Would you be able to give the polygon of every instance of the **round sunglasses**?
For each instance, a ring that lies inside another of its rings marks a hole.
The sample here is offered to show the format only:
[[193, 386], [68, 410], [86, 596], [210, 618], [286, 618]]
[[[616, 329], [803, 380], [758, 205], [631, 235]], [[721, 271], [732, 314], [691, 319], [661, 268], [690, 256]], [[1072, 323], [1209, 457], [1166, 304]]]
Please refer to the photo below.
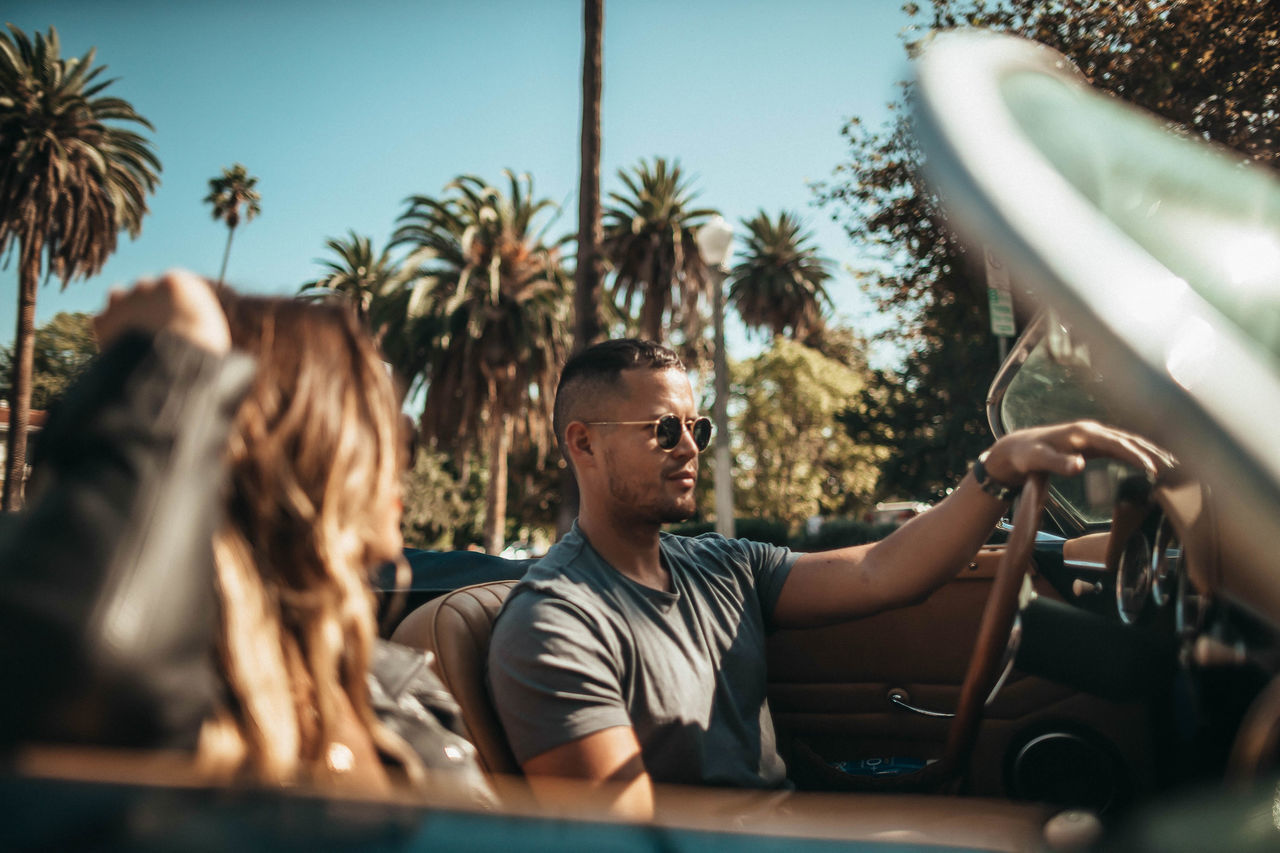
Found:
[[629, 421], [604, 421], [584, 422], [588, 425], [650, 425], [654, 427], [656, 440], [659, 447], [666, 451], [673, 450], [680, 441], [687, 426], [698, 452], [705, 450], [709, 444], [712, 433], [712, 421], [706, 416], [686, 421], [673, 414], [667, 414], [655, 420]]

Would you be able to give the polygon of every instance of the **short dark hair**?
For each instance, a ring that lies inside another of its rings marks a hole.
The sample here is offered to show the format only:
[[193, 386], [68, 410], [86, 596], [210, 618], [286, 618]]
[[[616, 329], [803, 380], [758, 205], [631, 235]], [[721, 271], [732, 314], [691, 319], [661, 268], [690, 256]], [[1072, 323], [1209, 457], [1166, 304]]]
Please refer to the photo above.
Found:
[[675, 351], [654, 341], [631, 338], [624, 338], [604, 341], [589, 347], [572, 357], [566, 364], [559, 379], [554, 406], [553, 425], [558, 442], [565, 459], [569, 461], [565, 440], [565, 431], [569, 423], [582, 418], [580, 411], [587, 400], [595, 400], [616, 389], [623, 371], [635, 369], [664, 370], [685, 368]]

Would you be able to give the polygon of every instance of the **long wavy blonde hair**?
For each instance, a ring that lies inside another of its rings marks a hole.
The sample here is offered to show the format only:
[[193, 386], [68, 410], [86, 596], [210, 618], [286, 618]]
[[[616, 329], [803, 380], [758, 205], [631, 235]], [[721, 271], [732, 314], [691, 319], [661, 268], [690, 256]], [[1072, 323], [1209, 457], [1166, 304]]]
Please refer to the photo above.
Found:
[[399, 759], [412, 778], [422, 773], [405, 743], [376, 722], [366, 681], [376, 635], [375, 604], [369, 581], [369, 569], [398, 555], [399, 477], [403, 463], [396, 398], [388, 372], [354, 314], [346, 305], [243, 296], [225, 290], [221, 295], [235, 347], [258, 358], [256, 378], [235, 419], [228, 450], [231, 480], [225, 520], [213, 543], [221, 612], [219, 663], [228, 691], [227, 707], [203, 727], [199, 755], [211, 775], [274, 784], [335, 784], [359, 778], [351, 766], [380, 750]]

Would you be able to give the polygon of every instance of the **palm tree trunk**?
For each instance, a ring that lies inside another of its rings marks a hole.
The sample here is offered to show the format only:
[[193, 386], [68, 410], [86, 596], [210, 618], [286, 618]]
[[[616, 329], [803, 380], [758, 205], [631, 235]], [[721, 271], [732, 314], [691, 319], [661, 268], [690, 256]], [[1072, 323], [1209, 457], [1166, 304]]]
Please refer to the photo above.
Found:
[[577, 257], [574, 304], [575, 312], [574, 351], [580, 351], [595, 342], [601, 331], [599, 312], [600, 289], [603, 270], [598, 248], [602, 238], [599, 183], [600, 177], [602, 66], [603, 0], [583, 0], [584, 39], [582, 81], [582, 116], [580, 142], [580, 168]]
[[660, 343], [665, 343], [662, 332], [662, 319], [666, 306], [658, 287], [665, 287], [669, 294], [672, 283], [668, 280], [660, 283], [654, 283], [650, 285], [650, 292], [646, 293], [644, 302], [642, 306], [639, 324], [641, 337], [650, 340]]
[[[580, 143], [580, 169], [577, 266], [575, 274], [573, 352], [579, 352], [596, 341], [601, 333], [599, 304], [603, 270], [599, 247], [602, 237], [599, 184], [600, 178], [603, 0], [583, 0], [583, 25], [584, 35], [582, 85], [582, 117]], [[561, 469], [561, 501], [557, 524], [559, 535], [567, 532], [577, 514], [579, 499], [576, 481], [571, 470], [566, 466]]]
[[34, 330], [37, 289], [40, 270], [40, 246], [29, 252], [24, 252], [19, 277], [19, 304], [11, 382], [9, 428], [5, 478], [1, 502], [4, 511], [21, 509], [23, 502], [23, 488], [26, 470], [26, 457], [34, 351]]
[[500, 410], [496, 395], [494, 395], [491, 413], [492, 429], [489, 452], [489, 483], [486, 500], [486, 515], [484, 529], [484, 548], [488, 554], [499, 554], [504, 546], [507, 497], [508, 454], [511, 434], [511, 422]]
[[218, 285], [220, 286], [224, 283], [225, 273], [227, 266], [235, 229], [235, 225], [229, 225], [228, 238], [225, 246], [224, 253], [218, 278]]
[[651, 245], [647, 286], [644, 292], [639, 321], [640, 337], [660, 343], [666, 343], [663, 335], [662, 320], [670, 303], [674, 285], [675, 269], [667, 265], [661, 256], [662, 248], [660, 241], [655, 240]]

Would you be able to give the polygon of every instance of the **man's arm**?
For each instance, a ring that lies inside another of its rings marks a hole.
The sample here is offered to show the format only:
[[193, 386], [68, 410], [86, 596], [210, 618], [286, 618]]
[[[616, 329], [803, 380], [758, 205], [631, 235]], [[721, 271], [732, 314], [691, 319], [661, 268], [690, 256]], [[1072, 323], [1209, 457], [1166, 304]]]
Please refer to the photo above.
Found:
[[584, 781], [589, 792], [600, 796], [591, 798], [617, 816], [640, 820], [652, 819], [654, 809], [653, 783], [643, 765], [640, 748], [633, 729], [628, 726], [618, 726], [598, 731], [576, 740], [553, 748], [524, 762], [522, 768], [536, 796], [546, 802], [564, 801], [566, 795], [581, 799]]
[[643, 820], [653, 814], [652, 784], [643, 764], [641, 750], [623, 699], [616, 652], [600, 630], [600, 620], [562, 599], [519, 588], [509, 597], [495, 625], [489, 652], [488, 681], [495, 708], [509, 743], [537, 796], [549, 804], [580, 801], [586, 793], [597, 793], [591, 800], [621, 816]]
[[[1007, 505], [981, 490], [971, 474], [967, 474], [954, 492], [930, 510], [909, 521], [880, 542], [832, 551], [800, 555], [785, 582], [774, 611], [774, 623], [781, 627], [811, 627], [868, 615], [920, 601], [960, 572], [985, 541]], [[1039, 471], [1068, 476], [1082, 472], [1087, 458], [1110, 457], [1132, 464], [1154, 477], [1172, 463], [1166, 453], [1136, 436], [1089, 421], [1016, 431], [996, 441], [986, 458], [985, 465], [994, 481], [1020, 487], [1031, 473]]]

